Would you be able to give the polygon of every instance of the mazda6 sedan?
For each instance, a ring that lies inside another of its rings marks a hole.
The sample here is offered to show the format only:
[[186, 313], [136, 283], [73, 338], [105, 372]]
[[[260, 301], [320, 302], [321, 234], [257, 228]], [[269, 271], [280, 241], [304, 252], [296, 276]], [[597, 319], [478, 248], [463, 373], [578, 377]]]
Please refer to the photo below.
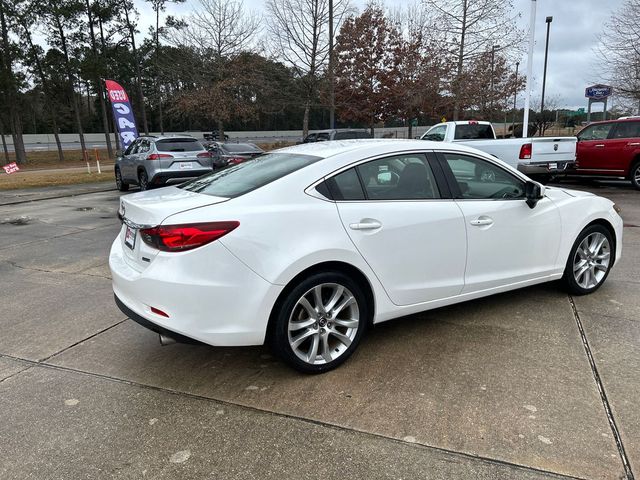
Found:
[[541, 186], [504, 163], [477, 150], [458, 145], [408, 140], [350, 140], [299, 145], [267, 153], [257, 158], [183, 184], [122, 197], [119, 212], [123, 227], [109, 254], [116, 303], [127, 316], [161, 335], [162, 340], [198, 341], [215, 346], [231, 346], [269, 344], [284, 361], [302, 372], [323, 372], [339, 366], [354, 352], [369, 327], [394, 318], [544, 282], [561, 280], [571, 294], [589, 294], [600, 287], [621, 254], [622, 222], [615, 203], [589, 193]]

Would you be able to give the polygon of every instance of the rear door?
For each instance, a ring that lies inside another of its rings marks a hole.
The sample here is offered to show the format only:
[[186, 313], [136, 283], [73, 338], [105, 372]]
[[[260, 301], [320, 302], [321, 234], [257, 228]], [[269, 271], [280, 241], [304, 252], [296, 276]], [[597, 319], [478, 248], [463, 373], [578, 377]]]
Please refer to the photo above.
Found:
[[[532, 210], [525, 202], [525, 182], [509, 171], [492, 162], [466, 153], [443, 152], [438, 155], [451, 183], [452, 193], [458, 206], [462, 211], [466, 225], [467, 253], [464, 293], [475, 292], [508, 285], [550, 275], [556, 267], [561, 235], [561, 219], [557, 208], [551, 200], [543, 197]], [[477, 175], [480, 170], [483, 174]]]
[[410, 305], [455, 296], [462, 291], [466, 258], [466, 240], [464, 220], [460, 210], [449, 197], [448, 191], [442, 191], [436, 180], [436, 174], [444, 180], [437, 164], [434, 157], [430, 163], [423, 152], [385, 157], [368, 161], [346, 170], [327, 180], [327, 184], [337, 204], [338, 211], [344, 227], [355, 246], [381, 282], [393, 303], [400, 305]]
[[627, 174], [631, 163], [635, 158], [637, 152], [640, 151], [640, 121], [621, 121], [615, 125], [612, 133], [606, 143], [605, 149], [608, 157], [608, 165], [613, 169], [624, 172], [620, 174]]
[[578, 134], [577, 153], [577, 167], [578, 173], [590, 174], [613, 175], [622, 175], [623, 173], [610, 154], [608, 146], [608, 139], [613, 131], [614, 123], [590, 124]]

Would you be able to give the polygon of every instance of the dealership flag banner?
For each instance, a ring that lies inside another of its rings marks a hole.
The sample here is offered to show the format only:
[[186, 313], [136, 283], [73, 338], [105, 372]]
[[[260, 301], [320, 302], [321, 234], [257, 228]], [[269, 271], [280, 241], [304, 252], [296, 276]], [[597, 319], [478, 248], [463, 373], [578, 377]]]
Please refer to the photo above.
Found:
[[121, 141], [123, 151], [127, 148], [138, 136], [135, 120], [129, 99], [125, 91], [121, 85], [112, 80], [105, 80], [106, 87], [108, 96], [112, 106], [114, 118]]

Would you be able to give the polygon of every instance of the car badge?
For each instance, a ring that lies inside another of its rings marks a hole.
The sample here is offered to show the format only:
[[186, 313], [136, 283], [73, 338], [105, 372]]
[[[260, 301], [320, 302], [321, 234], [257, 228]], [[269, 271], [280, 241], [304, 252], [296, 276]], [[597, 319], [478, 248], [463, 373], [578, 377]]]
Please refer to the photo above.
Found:
[[556, 144], [558, 143], [554, 144], [554, 151], [557, 151], [558, 149], [558, 144]]

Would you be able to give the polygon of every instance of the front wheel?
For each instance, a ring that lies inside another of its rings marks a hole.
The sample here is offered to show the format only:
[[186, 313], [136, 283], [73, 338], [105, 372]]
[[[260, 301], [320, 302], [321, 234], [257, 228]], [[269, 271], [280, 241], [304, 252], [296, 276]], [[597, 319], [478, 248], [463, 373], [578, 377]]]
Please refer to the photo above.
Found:
[[123, 181], [121, 173], [119, 168], [115, 168], [115, 176], [116, 186], [119, 191], [123, 192], [128, 191], [129, 187], [129, 184]]
[[632, 167], [630, 173], [630, 177], [633, 187], [640, 190], [640, 161], [636, 161], [636, 162]]
[[335, 368], [344, 362], [355, 350], [367, 328], [370, 318], [370, 310], [367, 299], [359, 285], [346, 275], [340, 272], [324, 272], [314, 274], [301, 282], [289, 292], [274, 312], [275, 324], [272, 333], [271, 343], [274, 350], [284, 361], [294, 368], [305, 373], [322, 373]]
[[609, 273], [613, 263], [615, 253], [613, 240], [609, 231], [601, 225], [592, 225], [581, 232], [575, 242], [566, 264], [563, 280], [569, 292], [578, 295], [584, 295], [594, 292], [603, 284]]

